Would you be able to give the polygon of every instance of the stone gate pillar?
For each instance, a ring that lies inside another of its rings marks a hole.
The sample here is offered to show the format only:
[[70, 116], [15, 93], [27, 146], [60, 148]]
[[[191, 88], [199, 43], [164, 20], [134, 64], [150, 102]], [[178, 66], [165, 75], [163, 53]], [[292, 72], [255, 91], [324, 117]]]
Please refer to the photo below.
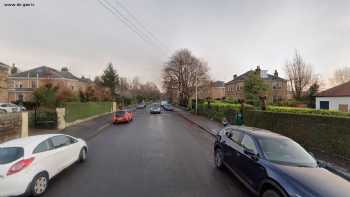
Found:
[[66, 128], [65, 113], [65, 108], [56, 108], [57, 118], [57, 127], [60, 131], [61, 130]]
[[28, 123], [28, 112], [21, 112], [21, 138], [26, 137], [28, 137], [29, 133], [28, 128], [29, 128]]

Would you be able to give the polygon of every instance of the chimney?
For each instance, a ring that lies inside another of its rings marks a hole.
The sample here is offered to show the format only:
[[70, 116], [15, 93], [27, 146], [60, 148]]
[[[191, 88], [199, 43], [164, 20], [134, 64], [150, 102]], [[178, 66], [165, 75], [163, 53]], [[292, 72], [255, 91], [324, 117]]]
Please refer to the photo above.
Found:
[[260, 66], [257, 66], [256, 70], [255, 68], [255, 73], [259, 76], [261, 76], [261, 70]]
[[256, 72], [260, 72], [261, 70], [260, 66], [258, 66], [257, 65]]
[[61, 70], [61, 72], [68, 72], [68, 68], [66, 67], [62, 67]]
[[275, 70], [274, 75], [275, 78], [278, 78], [278, 72], [279, 71]]
[[233, 77], [233, 79], [236, 79], [237, 78], [237, 74], [234, 74]]

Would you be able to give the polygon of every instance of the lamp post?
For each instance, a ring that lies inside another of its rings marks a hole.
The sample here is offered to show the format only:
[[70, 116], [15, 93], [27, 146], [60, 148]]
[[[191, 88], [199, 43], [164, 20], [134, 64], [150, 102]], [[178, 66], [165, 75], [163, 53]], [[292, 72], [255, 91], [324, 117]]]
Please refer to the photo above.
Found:
[[197, 72], [195, 72], [195, 103], [196, 101], [195, 106], [195, 111], [197, 115], [198, 109], [198, 83]]

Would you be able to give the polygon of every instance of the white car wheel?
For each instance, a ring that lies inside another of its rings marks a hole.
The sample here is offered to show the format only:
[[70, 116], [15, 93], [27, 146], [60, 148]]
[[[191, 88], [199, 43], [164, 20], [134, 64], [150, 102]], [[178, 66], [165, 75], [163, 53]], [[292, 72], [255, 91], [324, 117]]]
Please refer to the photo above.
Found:
[[46, 174], [45, 173], [41, 173], [35, 177], [32, 183], [32, 195], [35, 196], [39, 196], [43, 194], [46, 190], [48, 186], [48, 178]]
[[86, 148], [82, 148], [80, 152], [79, 158], [79, 162], [85, 162], [87, 159], [87, 153]]

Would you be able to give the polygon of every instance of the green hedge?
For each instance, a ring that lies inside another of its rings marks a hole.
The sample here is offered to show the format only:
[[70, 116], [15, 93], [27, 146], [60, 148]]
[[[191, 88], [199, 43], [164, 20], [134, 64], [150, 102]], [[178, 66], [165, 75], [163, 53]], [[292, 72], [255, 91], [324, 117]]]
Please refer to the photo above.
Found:
[[77, 102], [68, 102], [70, 103], [65, 103], [65, 111], [66, 109], [65, 120], [68, 122], [73, 122], [73, 121], [85, 118], [108, 112], [111, 112], [112, 106], [112, 102], [83, 102], [85, 103]]
[[319, 110], [308, 108], [304, 108], [286, 107], [272, 106], [268, 106], [267, 111], [272, 112], [281, 112], [299, 114], [309, 114], [313, 115], [330, 116], [335, 116], [350, 117], [350, 112], [343, 112], [328, 110]]
[[269, 130], [284, 135], [293, 139], [304, 146], [307, 149], [314, 149], [323, 151], [329, 154], [335, 154], [346, 158], [350, 158], [350, 119], [345, 117], [339, 117], [323, 116], [304, 114], [270, 112], [256, 111], [246, 111], [244, 114], [245, 125]]

